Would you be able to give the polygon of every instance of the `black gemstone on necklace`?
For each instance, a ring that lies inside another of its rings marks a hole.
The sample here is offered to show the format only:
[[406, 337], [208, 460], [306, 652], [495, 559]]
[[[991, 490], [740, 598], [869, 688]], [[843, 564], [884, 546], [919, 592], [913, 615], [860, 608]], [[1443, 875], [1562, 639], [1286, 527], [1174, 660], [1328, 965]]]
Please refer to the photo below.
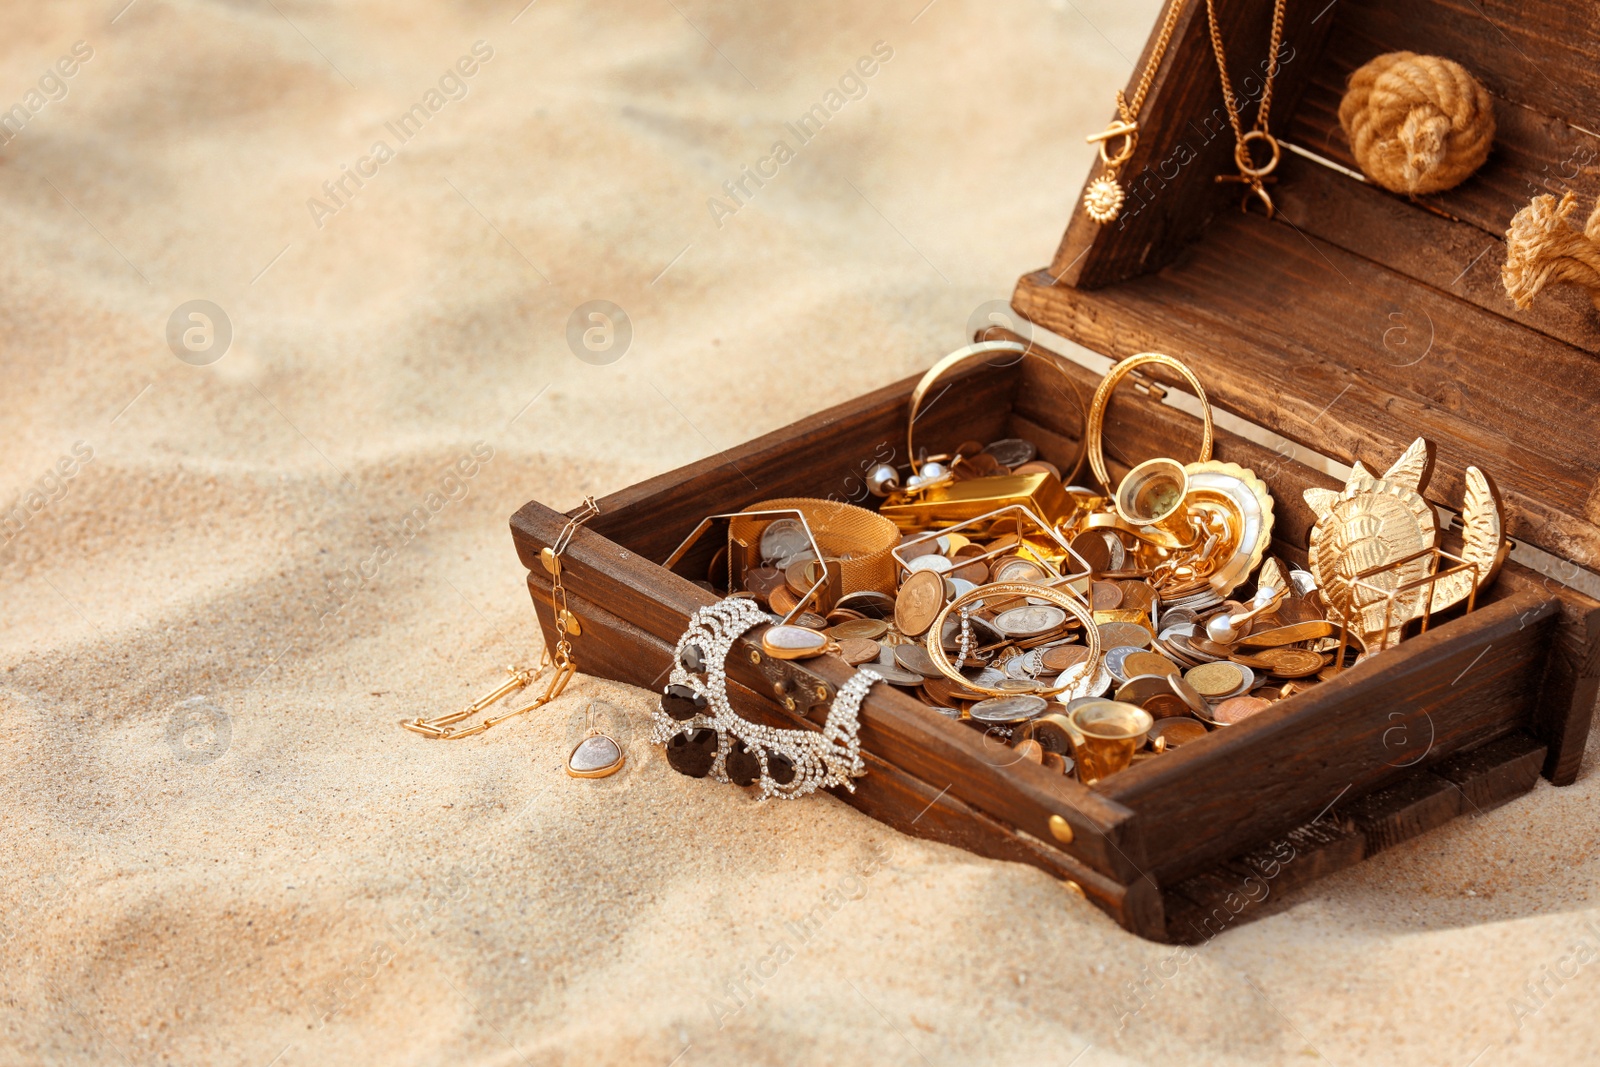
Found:
[[767, 759], [768, 776], [779, 785], [788, 785], [794, 780], [796, 772], [793, 762], [785, 754], [769, 751]]
[[661, 699], [661, 707], [668, 716], [677, 721], [685, 721], [692, 718], [707, 706], [706, 699], [690, 687], [678, 684], [668, 685]]
[[674, 770], [691, 777], [703, 778], [708, 774], [715, 760], [718, 749], [718, 739], [715, 731], [705, 728], [691, 732], [680, 732], [670, 739], [666, 747], [667, 760]]
[[680, 660], [685, 669], [693, 673], [702, 673], [705, 669], [703, 651], [697, 643], [690, 643], [684, 648]]
[[760, 765], [758, 757], [742, 742], [735, 742], [725, 761], [725, 770], [731, 780], [739, 786], [750, 786], [760, 777]]

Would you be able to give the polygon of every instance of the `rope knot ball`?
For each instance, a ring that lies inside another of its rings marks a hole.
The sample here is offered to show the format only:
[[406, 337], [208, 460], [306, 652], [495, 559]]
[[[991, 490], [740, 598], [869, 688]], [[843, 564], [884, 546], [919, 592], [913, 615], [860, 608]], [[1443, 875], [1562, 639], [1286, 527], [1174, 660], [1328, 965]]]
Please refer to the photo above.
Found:
[[1338, 115], [1358, 165], [1369, 179], [1389, 190], [1415, 196], [1450, 189], [1468, 178], [1487, 158], [1495, 135], [1493, 98], [1465, 68], [1450, 59], [1402, 51], [1380, 55], [1352, 73]]

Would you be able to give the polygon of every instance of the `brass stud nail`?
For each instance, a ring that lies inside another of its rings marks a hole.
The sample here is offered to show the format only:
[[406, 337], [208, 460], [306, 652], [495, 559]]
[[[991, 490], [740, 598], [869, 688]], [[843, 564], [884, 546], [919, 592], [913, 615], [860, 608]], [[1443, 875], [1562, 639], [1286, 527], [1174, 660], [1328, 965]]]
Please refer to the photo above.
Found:
[[792, 696], [785, 696], [783, 702], [786, 709], [792, 712], [796, 710], [796, 702]]
[[826, 701], [829, 697], [829, 691], [826, 685], [819, 685], [815, 688], [815, 696], [820, 701]]
[[1074, 840], [1074, 832], [1068, 821], [1058, 814], [1054, 814], [1049, 817], [1048, 825], [1051, 833], [1060, 843], [1069, 844]]
[[1081, 885], [1078, 882], [1068, 879], [1063, 882], [1066, 889], [1081, 899], [1086, 899], [1086, 895]]
[[751, 649], [749, 653], [749, 659], [752, 664], [759, 664], [762, 658], [760, 650], [755, 649]]

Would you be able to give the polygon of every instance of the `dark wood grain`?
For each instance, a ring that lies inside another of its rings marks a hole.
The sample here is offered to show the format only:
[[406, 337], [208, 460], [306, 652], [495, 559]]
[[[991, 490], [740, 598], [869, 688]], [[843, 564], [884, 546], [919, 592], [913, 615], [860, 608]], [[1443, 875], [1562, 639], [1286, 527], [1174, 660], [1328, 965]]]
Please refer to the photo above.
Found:
[[[1350, 73], [1379, 54], [1402, 50], [1451, 58], [1464, 65], [1493, 95], [1506, 102], [1547, 116], [1564, 116], [1586, 126], [1600, 97], [1600, 11], [1591, 4], [1544, 0], [1532, 3], [1474, 0], [1341, 0], [1333, 10], [1332, 25], [1304, 98], [1284, 129], [1293, 137], [1306, 139], [1309, 123], [1299, 112], [1317, 102], [1316, 127], [1325, 127], [1330, 103], [1337, 129], [1336, 107]], [[1343, 151], [1341, 137], [1323, 139], [1318, 150]]]
[[1453, 784], [1462, 794], [1461, 814], [1480, 815], [1532, 789], [1542, 770], [1547, 745], [1531, 736], [1520, 731], [1503, 739], [1457, 755], [1432, 768], [1431, 773]]
[[[1500, 270], [1505, 259], [1504, 224], [1492, 231], [1419, 209], [1403, 198], [1292, 155], [1281, 169], [1283, 179], [1275, 197], [1283, 218], [1304, 233], [1384, 265], [1424, 285], [1458, 297], [1483, 310], [1589, 352], [1600, 350], [1600, 317], [1583, 291], [1575, 287], [1552, 286], [1526, 311], [1518, 310], [1505, 292]], [[1497, 198], [1495, 203], [1512, 211], [1521, 204]]]
[[1545, 337], [1282, 225], [1240, 215], [1220, 220], [1180, 265], [1093, 294], [1053, 284], [1045, 271], [1021, 279], [1013, 303], [1026, 317], [1097, 351], [1118, 357], [1151, 349], [1181, 357], [1200, 376], [1215, 404], [1346, 463], [1359, 459], [1381, 471], [1418, 435], [1435, 442], [1438, 461], [1426, 495], [1438, 504], [1460, 506], [1465, 466], [1476, 463], [1498, 479], [1512, 535], [1568, 558], [1600, 559], [1600, 435], [1584, 432], [1600, 399], [1600, 360], [1570, 345]]
[[[1152, 882], [1136, 878], [1132, 885], [1124, 885], [1049, 843], [1033, 838], [961, 801], [948, 789], [931, 786], [870, 751], [862, 751], [867, 774], [854, 782], [854, 791], [841, 788], [829, 790], [836, 798], [907, 835], [958, 847], [990, 858], [1032, 865], [1061, 880], [1075, 884], [1088, 899], [1128, 929], [1155, 937], [1164, 926], [1160, 894]], [[664, 683], [674, 647], [569, 591], [567, 605], [583, 622], [583, 634], [574, 639], [575, 653], [584, 672], [658, 691]], [[757, 723], [783, 729], [819, 729], [817, 723], [783, 709], [771, 697], [737, 681], [729, 681], [730, 701], [741, 715]], [[529, 592], [547, 641], [554, 639], [550, 586], [540, 572], [529, 572]], [[706, 779], [704, 789], [738, 788]]]
[[[1536, 111], [1496, 98], [1496, 137], [1490, 156], [1476, 173], [1452, 189], [1412, 199], [1350, 178], [1349, 185], [1389, 197], [1405, 212], [1444, 218], [1487, 236], [1503, 237], [1512, 216], [1536, 194], [1557, 195], [1573, 190], [1589, 204], [1600, 185], [1600, 138], [1546, 112]], [[1337, 119], [1345, 75], [1326, 64], [1304, 95], [1287, 136], [1289, 142], [1354, 171], [1360, 171]]]
[[1345, 807], [1342, 813], [1364, 838], [1367, 856], [1417, 836], [1462, 814], [1462, 793], [1453, 783], [1432, 774], [1409, 776], [1394, 785], [1376, 791]]
[[1270, 912], [1288, 891], [1356, 863], [1378, 851], [1442, 825], [1460, 814], [1477, 815], [1531, 790], [1543, 761], [1544, 745], [1520, 731], [1448, 759], [1426, 770], [1413, 771], [1390, 787], [1344, 801], [1320, 819], [1169, 887], [1165, 892], [1166, 940], [1187, 944], [1200, 944], [1236, 926]]

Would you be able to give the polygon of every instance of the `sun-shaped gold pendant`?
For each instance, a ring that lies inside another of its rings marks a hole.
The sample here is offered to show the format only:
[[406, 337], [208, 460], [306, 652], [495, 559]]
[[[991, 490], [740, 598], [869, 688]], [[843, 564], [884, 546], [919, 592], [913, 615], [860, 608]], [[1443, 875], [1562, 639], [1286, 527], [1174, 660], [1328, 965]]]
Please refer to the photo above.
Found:
[[1125, 202], [1125, 192], [1118, 182], [1108, 176], [1103, 175], [1090, 183], [1085, 191], [1083, 199], [1084, 208], [1091, 219], [1100, 224], [1106, 224], [1117, 219]]

